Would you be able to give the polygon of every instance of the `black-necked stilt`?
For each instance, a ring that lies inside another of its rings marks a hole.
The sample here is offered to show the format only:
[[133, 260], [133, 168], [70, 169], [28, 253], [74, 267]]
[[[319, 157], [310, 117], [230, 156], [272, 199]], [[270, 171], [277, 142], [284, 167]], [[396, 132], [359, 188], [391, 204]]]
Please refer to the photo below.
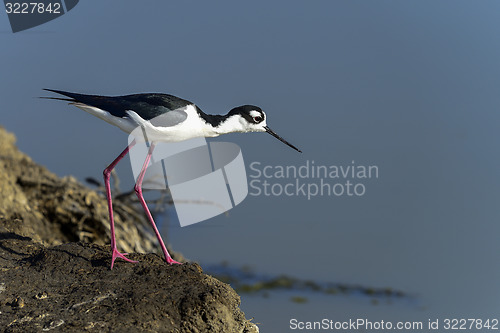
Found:
[[[134, 189], [159, 241], [167, 263], [171, 264], [179, 262], [172, 259], [166, 248], [142, 194], [142, 184], [146, 170], [150, 161], [156, 142], [176, 142], [198, 137], [214, 137], [224, 134], [236, 132], [267, 132], [287, 145], [300, 152], [300, 150], [282, 138], [269, 128], [266, 123], [266, 115], [258, 106], [246, 105], [234, 108], [225, 115], [209, 115], [204, 113], [194, 104], [188, 101], [168, 94], [152, 93], [137, 94], [113, 97], [81, 94], [49, 89], [45, 90], [63, 95], [69, 98], [50, 98], [67, 101], [73, 105], [118, 127], [129, 134], [139, 126], [147, 130], [150, 147], [148, 153], [138, 177]], [[117, 249], [115, 237], [110, 182], [110, 176], [111, 172], [121, 159], [126, 155], [136, 142], [134, 139], [124, 150], [103, 172], [105, 184], [110, 220], [112, 256], [111, 270], [117, 257], [121, 258], [129, 262], [135, 262], [125, 257], [128, 253], [120, 253]], [[155, 121], [159, 118], [163, 118], [161, 122]]]

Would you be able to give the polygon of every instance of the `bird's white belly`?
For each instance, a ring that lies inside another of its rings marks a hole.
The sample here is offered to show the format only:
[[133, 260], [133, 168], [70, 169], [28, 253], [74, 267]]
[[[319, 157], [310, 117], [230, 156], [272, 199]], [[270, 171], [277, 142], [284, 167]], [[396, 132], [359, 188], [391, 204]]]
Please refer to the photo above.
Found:
[[173, 142], [177, 142], [186, 140], [191, 139], [197, 137], [212, 137], [218, 135], [214, 133], [208, 133], [204, 131], [200, 126], [189, 126], [189, 124], [183, 124], [185, 123], [170, 127], [155, 127], [148, 124], [143, 124], [130, 134], [140, 137], [137, 139], [143, 140], [140, 136], [144, 137], [144, 132], [147, 137], [146, 141]]
[[161, 116], [149, 121], [144, 120], [133, 111], [127, 111], [128, 115], [133, 122], [137, 124], [135, 129], [130, 133], [137, 139], [142, 141], [143, 140], [161, 142], [177, 142], [199, 137], [212, 137], [220, 135], [214, 131], [212, 127], [199, 117], [193, 106], [189, 106], [182, 110], [188, 114], [185, 120], [172, 126], [169, 125], [168, 122], [162, 121]]
[[168, 118], [167, 121], [161, 119], [161, 115], [151, 121], [142, 119], [136, 112], [131, 110], [127, 112], [128, 117], [117, 117], [102, 109], [79, 103], [71, 103], [79, 108], [111, 124], [116, 126], [125, 132], [131, 134], [139, 141], [173, 142], [177, 142], [199, 137], [214, 137], [219, 135], [205, 122], [199, 117], [194, 107], [190, 105], [181, 110], [187, 114], [186, 119], [179, 123], [169, 123]]

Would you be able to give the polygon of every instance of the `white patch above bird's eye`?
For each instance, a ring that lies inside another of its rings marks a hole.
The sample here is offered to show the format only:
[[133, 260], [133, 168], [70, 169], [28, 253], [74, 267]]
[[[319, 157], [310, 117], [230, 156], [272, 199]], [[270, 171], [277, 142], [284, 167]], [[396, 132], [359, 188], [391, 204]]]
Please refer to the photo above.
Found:
[[251, 110], [249, 113], [252, 118], [261, 117], [262, 117], [262, 113], [255, 110]]
[[265, 120], [265, 115], [263, 114], [265, 113], [254, 110], [251, 110], [249, 113], [250, 117], [251, 116], [253, 123], [258, 124]]

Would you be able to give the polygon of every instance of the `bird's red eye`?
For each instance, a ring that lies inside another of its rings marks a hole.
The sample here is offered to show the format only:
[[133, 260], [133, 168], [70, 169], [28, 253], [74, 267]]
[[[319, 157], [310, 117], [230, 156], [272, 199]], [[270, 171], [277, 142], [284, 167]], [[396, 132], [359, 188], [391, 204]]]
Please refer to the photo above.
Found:
[[260, 116], [257, 116], [253, 118], [256, 123], [258, 123], [262, 121], [264, 119]]

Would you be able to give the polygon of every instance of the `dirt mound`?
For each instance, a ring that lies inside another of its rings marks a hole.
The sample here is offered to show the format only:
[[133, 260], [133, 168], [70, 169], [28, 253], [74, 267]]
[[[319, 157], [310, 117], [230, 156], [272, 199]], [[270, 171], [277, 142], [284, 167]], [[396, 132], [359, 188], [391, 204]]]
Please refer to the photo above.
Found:
[[[110, 244], [109, 222], [107, 203], [104, 196], [84, 186], [71, 177], [60, 178], [43, 167], [32, 161], [30, 157], [19, 151], [15, 145], [15, 136], [0, 127], [0, 216], [8, 226], [10, 230], [21, 235], [30, 237], [46, 245], [57, 245], [67, 242], [81, 241], [103, 245]], [[125, 252], [159, 252], [156, 239], [149, 231], [150, 227], [143, 214], [137, 212], [128, 201], [129, 197], [124, 197], [120, 200], [114, 200], [115, 224], [118, 248]]]
[[[17, 150], [14, 136], [0, 127], [0, 326], [7, 332], [48, 331], [181, 332], [258, 332], [258, 328], [247, 320], [239, 308], [240, 298], [230, 286], [202, 272], [199, 265], [190, 263], [170, 266], [157, 254], [134, 254], [134, 252], [156, 252], [158, 247], [154, 237], [145, 228], [149, 227], [143, 217], [127, 202], [116, 200], [117, 238], [119, 249], [130, 253], [129, 258], [140, 262], [132, 264], [117, 260], [114, 270], [110, 270], [109, 230], [106, 201], [103, 195], [89, 189], [70, 177], [59, 178]], [[174, 254], [175, 260], [183, 260], [179, 255]]]

